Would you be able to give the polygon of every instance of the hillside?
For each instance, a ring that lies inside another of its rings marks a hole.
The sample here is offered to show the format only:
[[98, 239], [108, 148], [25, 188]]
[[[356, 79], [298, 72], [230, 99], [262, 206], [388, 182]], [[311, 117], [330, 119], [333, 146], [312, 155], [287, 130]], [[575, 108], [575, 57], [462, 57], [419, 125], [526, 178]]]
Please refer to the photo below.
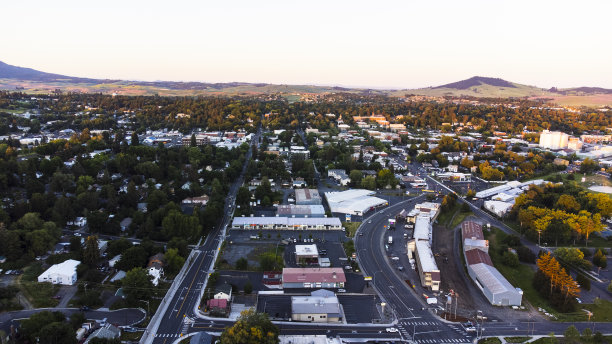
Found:
[[377, 90], [358, 88], [349, 88], [332, 86], [296, 85], [281, 85], [262, 83], [246, 83], [242, 82], [220, 83], [161, 81], [155, 82], [83, 78], [44, 72], [33, 69], [10, 65], [0, 61], [0, 89], [11, 90], [20, 90], [33, 93], [49, 92], [58, 89], [68, 92], [90, 92], [113, 93], [128, 95], [196, 96], [201, 95], [266, 95], [279, 94], [286, 98], [296, 100], [303, 94], [322, 94], [344, 92], [362, 94], [375, 94], [402, 97], [409, 94], [436, 97], [444, 97], [448, 96], [458, 98], [464, 97], [507, 98], [544, 98], [561, 105], [582, 106], [595, 106], [612, 105], [612, 90], [598, 87], [582, 87], [562, 89], [553, 88], [545, 89], [511, 82], [498, 78], [476, 76], [468, 79], [428, 88], [395, 90]]

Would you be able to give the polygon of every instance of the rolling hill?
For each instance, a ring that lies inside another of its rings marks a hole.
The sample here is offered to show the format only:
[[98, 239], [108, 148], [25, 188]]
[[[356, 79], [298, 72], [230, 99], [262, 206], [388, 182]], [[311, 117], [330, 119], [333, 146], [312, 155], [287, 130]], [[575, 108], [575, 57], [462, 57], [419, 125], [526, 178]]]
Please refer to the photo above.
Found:
[[376, 90], [361, 88], [349, 88], [333, 86], [293, 85], [281, 85], [262, 83], [246, 83], [242, 82], [218, 83], [164, 81], [141, 81], [83, 78], [44, 72], [33, 69], [10, 65], [0, 61], [0, 89], [13, 90], [17, 89], [33, 93], [47, 92], [59, 89], [65, 91], [80, 92], [113, 93], [128, 95], [152, 95], [185, 96], [208, 95], [259, 95], [278, 94], [295, 97], [304, 94], [318, 94], [344, 92], [364, 94], [376, 94], [400, 97], [410, 94], [437, 97], [451, 96], [456, 98], [467, 97], [510, 98], [545, 98], [562, 105], [590, 105], [595, 106], [612, 105], [612, 89], [593, 87], [582, 87], [562, 89], [553, 88], [547, 89], [515, 83], [498, 78], [476, 76], [468, 79], [428, 88], [395, 90]]

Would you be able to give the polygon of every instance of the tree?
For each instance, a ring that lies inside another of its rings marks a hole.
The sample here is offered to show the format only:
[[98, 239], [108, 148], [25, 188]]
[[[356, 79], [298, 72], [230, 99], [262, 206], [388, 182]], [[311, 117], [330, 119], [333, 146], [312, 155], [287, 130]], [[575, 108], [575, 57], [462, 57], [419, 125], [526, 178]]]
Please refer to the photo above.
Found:
[[131, 136], [131, 145], [133, 146], [137, 146], [141, 143], [139, 143], [139, 138], [136, 132], [137, 131], [134, 131]]
[[580, 205], [575, 199], [572, 195], [562, 194], [559, 198], [556, 204], [556, 207], [564, 210], [570, 212], [575, 212], [579, 210], [580, 210]]
[[565, 339], [569, 339], [571, 341], [578, 341], [580, 338], [580, 334], [576, 327], [574, 325], [571, 325], [565, 330], [564, 335]]
[[257, 313], [252, 309], [241, 311], [241, 315], [233, 326], [225, 329], [222, 333], [220, 339], [220, 344], [274, 344], [279, 343], [279, 330], [269, 319], [266, 313]]
[[76, 344], [77, 342], [74, 330], [70, 324], [65, 322], [54, 322], [47, 324], [41, 328], [36, 337], [38, 339], [37, 342], [43, 344]]
[[72, 326], [74, 330], [76, 330], [81, 327], [81, 326], [85, 321], [86, 323], [86, 318], [84, 314], [85, 313], [79, 312], [75, 312], [77, 313], [73, 313], [70, 317], [70, 323]]
[[135, 302], [138, 300], [145, 300], [149, 298], [152, 293], [153, 287], [152, 278], [145, 269], [139, 267], [128, 271], [122, 281], [123, 290], [129, 302]]
[[120, 260], [116, 263], [116, 267], [121, 270], [128, 271], [138, 267], [143, 267], [147, 261], [148, 255], [145, 249], [141, 245], [137, 245], [126, 250], [122, 255]]
[[554, 252], [555, 256], [559, 258], [563, 262], [570, 265], [579, 267], [584, 269], [588, 269], [591, 267], [591, 263], [584, 259], [584, 253], [579, 249], [575, 248], [571, 248], [559, 247]]
[[239, 270], [247, 270], [248, 266], [248, 261], [246, 258], [242, 257], [236, 261], [236, 269]]
[[361, 186], [366, 189], [371, 190], [375, 190], [376, 188], [376, 178], [373, 176], [372, 176], [369, 175], [362, 179]]
[[349, 175], [351, 182], [352, 185], [359, 186], [363, 177], [363, 175], [361, 171], [359, 170], [352, 170]]
[[83, 250], [83, 260], [86, 265], [91, 266], [95, 266], [99, 260], [100, 256], [98, 241], [98, 236], [88, 236], [85, 242], [85, 246]]
[[593, 173], [595, 170], [599, 169], [599, 166], [597, 162], [589, 158], [586, 158], [581, 162], [580, 167], [580, 173], [589, 174]]
[[519, 265], [519, 260], [516, 254], [513, 253], [509, 251], [505, 251], [502, 256], [502, 263], [507, 266], [514, 268], [518, 267]]
[[169, 248], [164, 255], [164, 259], [166, 263], [166, 268], [165, 266], [166, 271], [170, 274], [175, 274], [179, 272], [185, 262], [185, 258], [181, 257], [178, 253], [178, 249], [174, 248]]
[[594, 254], [593, 259], [593, 264], [597, 267], [601, 269], [605, 269], [607, 266], [607, 258], [606, 256], [601, 249], [598, 249], [596, 253]]

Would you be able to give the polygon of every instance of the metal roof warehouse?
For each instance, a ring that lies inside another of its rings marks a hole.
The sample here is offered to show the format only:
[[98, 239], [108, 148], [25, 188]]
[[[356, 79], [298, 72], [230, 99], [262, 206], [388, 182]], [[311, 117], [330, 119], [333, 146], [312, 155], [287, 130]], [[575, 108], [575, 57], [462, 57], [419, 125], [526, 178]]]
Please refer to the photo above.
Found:
[[285, 229], [308, 230], [342, 230], [341, 220], [337, 218], [300, 218], [278, 217], [237, 217], [233, 219], [232, 225], [232, 229]]

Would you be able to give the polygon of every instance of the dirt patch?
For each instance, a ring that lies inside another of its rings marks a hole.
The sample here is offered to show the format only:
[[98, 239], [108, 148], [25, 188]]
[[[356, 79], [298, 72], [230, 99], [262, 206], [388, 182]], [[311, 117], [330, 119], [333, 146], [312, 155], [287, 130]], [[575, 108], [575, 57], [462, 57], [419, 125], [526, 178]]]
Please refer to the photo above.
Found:
[[[468, 285], [470, 281], [466, 280], [467, 272], [464, 268], [462, 257], [454, 252], [455, 238], [455, 232], [443, 226], [434, 225], [433, 230], [433, 250], [436, 262], [440, 270], [441, 278], [440, 288], [445, 296], [451, 289], [459, 295], [457, 309], [457, 315], [465, 315], [470, 316], [475, 308], [476, 302]], [[453, 300], [453, 309], [454, 305], [455, 300]], [[457, 250], [461, 250], [458, 246]]]

